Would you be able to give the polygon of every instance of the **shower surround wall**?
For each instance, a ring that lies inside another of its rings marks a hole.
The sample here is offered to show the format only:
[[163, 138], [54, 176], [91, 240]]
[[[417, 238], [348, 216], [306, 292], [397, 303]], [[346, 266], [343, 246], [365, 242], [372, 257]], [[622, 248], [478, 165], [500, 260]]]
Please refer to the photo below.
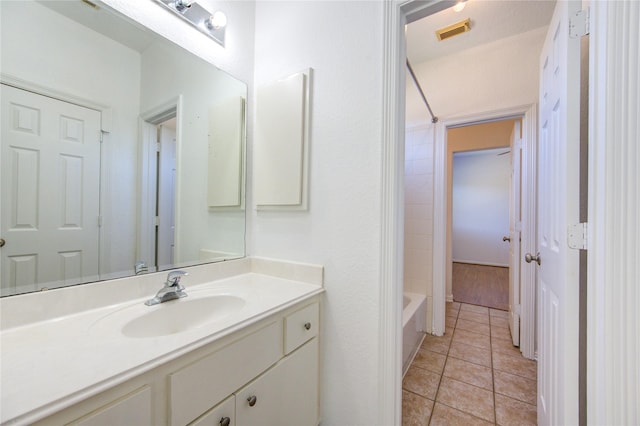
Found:
[[425, 331], [432, 332], [432, 258], [433, 236], [433, 146], [434, 134], [433, 127], [429, 125], [407, 129], [405, 137], [405, 206], [404, 249], [404, 292], [420, 294], [426, 296], [426, 320], [423, 326]]

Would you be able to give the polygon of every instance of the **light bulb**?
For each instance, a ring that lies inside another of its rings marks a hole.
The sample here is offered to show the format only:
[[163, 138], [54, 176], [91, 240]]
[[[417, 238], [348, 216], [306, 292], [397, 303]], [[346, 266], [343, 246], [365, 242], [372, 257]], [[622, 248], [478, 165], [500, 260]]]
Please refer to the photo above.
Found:
[[457, 4], [453, 6], [453, 10], [456, 12], [460, 12], [465, 8], [466, 4], [465, 0], [462, 0], [457, 3]]
[[225, 14], [221, 11], [217, 11], [205, 21], [207, 27], [214, 30], [218, 30], [225, 27], [227, 24], [227, 18]]

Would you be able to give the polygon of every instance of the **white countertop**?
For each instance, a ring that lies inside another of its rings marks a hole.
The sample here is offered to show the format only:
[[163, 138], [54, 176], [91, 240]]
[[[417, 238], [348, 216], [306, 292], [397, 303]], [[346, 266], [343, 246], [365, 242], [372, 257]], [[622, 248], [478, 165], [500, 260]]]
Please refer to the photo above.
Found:
[[[0, 423], [26, 423], [40, 419], [127, 380], [264, 318], [278, 311], [324, 291], [321, 285], [250, 272], [202, 284], [189, 286], [185, 282], [186, 290], [192, 299], [205, 294], [232, 294], [242, 297], [246, 302], [239, 310], [224, 318], [179, 333], [158, 337], [130, 338], [120, 333], [121, 325], [142, 309], [162, 309], [162, 305], [147, 307], [142, 303], [153, 295], [143, 298], [4, 330], [0, 334], [1, 353], [0, 362]], [[190, 301], [189, 297], [167, 303], [184, 303]]]

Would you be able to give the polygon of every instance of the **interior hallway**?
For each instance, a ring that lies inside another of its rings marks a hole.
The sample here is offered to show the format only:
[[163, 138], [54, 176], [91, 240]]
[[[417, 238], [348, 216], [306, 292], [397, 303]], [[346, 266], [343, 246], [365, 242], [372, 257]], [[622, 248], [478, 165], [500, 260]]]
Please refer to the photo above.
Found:
[[512, 425], [536, 424], [536, 362], [523, 358], [518, 349], [512, 345], [507, 319], [507, 312], [479, 306], [454, 302], [446, 305], [446, 331], [443, 337], [426, 335], [422, 345], [403, 380], [403, 425], [479, 425], [483, 424]]

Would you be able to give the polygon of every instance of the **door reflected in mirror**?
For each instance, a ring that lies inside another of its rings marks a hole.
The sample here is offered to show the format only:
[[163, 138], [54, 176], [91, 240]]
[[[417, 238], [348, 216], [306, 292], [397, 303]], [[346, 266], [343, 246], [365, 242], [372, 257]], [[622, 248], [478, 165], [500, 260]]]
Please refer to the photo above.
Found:
[[208, 63], [103, 6], [96, 9], [78, 1], [0, 2], [1, 108], [1, 177], [0, 236], [6, 243], [0, 250], [0, 292], [5, 296], [241, 257], [245, 255], [244, 165], [246, 85]]

